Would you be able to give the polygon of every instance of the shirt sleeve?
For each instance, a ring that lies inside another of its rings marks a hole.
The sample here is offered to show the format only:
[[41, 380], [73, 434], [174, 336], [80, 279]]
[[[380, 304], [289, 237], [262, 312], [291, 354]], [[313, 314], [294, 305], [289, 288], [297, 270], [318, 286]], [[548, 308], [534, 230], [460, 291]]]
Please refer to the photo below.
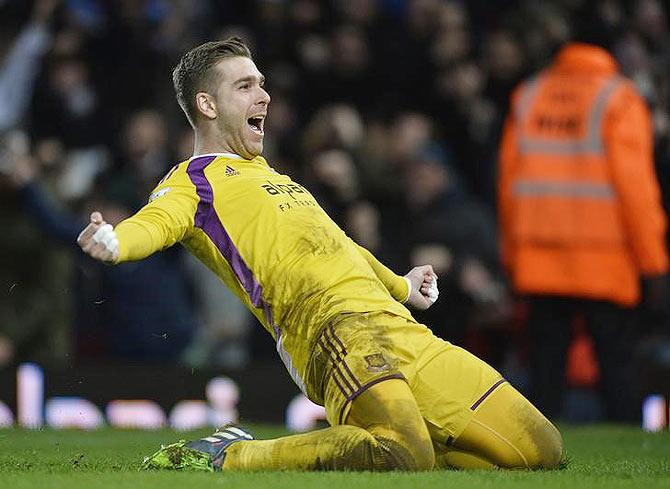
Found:
[[180, 177], [180, 172], [175, 172], [171, 177], [160, 183], [152, 193], [148, 203], [136, 214], [117, 225], [115, 229], [119, 243], [119, 256], [117, 263], [140, 260], [149, 256], [157, 251], [165, 249], [186, 238], [194, 226], [194, 218], [199, 199], [192, 184]]
[[365, 248], [357, 244], [356, 245], [361, 254], [366, 260], [377, 276], [387, 289], [393, 298], [402, 303], [406, 302], [410, 294], [409, 283], [402, 277], [396, 274], [391, 270], [376, 259], [372, 253]]

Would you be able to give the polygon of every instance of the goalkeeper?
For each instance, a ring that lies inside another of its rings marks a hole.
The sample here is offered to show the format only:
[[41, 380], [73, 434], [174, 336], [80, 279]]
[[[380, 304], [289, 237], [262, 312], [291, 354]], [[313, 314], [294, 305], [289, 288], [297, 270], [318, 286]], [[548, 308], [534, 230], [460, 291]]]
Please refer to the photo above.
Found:
[[184, 55], [172, 74], [177, 98], [195, 132], [194, 157], [173, 167], [152, 193], [148, 204], [132, 217], [112, 228], [97, 211], [77, 241], [91, 257], [112, 264], [141, 259], [180, 242], [236, 293], [276, 341], [276, 349], [294, 381], [309, 399], [325, 407], [330, 428], [271, 440], [255, 440], [240, 427], [227, 427], [204, 439], [167, 446], [145, 461], [145, 467], [184, 468], [212, 470], [427, 470], [436, 467], [483, 468], [555, 468], [562, 454], [561, 436], [551, 423], [490, 366], [462, 349], [435, 337], [429, 329], [415, 321], [403, 304], [425, 310], [438, 298], [437, 278], [430, 266], [415, 267], [404, 277], [398, 276], [357, 245], [331, 220], [305, 188], [273, 170], [262, 156], [264, 128], [270, 97], [248, 49], [239, 38], [202, 44]]

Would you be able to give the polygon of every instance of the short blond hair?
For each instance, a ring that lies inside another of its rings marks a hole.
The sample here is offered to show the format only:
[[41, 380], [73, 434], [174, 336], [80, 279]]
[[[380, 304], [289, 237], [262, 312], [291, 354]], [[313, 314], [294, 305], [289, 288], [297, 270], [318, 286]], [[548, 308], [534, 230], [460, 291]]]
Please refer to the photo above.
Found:
[[183, 55], [172, 74], [174, 87], [177, 100], [192, 126], [195, 127], [196, 106], [195, 101], [195, 94], [201, 91], [211, 91], [215, 82], [215, 78], [212, 68], [223, 59], [234, 57], [243, 57], [252, 58], [250, 50], [240, 37], [231, 37], [225, 40], [209, 42], [199, 45]]

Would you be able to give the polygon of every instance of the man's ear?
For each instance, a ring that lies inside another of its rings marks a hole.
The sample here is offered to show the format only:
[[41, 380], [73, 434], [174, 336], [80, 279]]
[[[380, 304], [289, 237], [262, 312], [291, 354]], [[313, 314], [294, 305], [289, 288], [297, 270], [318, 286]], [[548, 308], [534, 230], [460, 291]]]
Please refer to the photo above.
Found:
[[195, 95], [196, 101], [196, 106], [199, 112], [200, 112], [207, 118], [211, 120], [216, 119], [218, 115], [216, 104], [212, 96], [205, 92], [199, 92]]

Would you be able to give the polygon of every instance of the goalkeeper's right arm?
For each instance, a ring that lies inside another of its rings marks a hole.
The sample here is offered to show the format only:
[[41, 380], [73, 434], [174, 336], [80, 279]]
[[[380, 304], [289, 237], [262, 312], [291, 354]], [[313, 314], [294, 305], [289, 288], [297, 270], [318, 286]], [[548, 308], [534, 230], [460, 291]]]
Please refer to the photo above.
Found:
[[115, 233], [111, 225], [105, 222], [100, 212], [95, 211], [90, 215], [90, 222], [77, 238], [77, 242], [84, 252], [95, 259], [109, 264], [116, 263], [119, 256], [119, 243]]
[[97, 212], [91, 213], [91, 221], [79, 236], [77, 241], [83, 251], [98, 260], [109, 264], [113, 264], [143, 259], [158, 251], [169, 247], [185, 238], [192, 229], [199, 198], [193, 186], [175, 181], [175, 173], [171, 178], [160, 183], [147, 204], [134, 215], [118, 224], [115, 228], [105, 222], [101, 214]]

